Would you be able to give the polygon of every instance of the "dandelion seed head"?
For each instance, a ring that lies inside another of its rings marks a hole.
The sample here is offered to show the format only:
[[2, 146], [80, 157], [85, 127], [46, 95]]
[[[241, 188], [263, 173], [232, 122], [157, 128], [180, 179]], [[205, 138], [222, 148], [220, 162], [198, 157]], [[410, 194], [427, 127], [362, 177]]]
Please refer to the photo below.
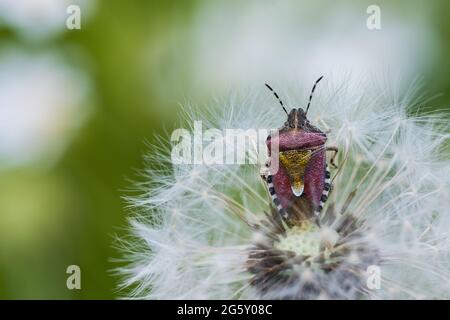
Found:
[[[442, 146], [449, 138], [448, 123], [442, 115], [412, 114], [410, 108], [419, 104], [417, 84], [394, 99], [389, 93], [393, 90], [368, 83], [348, 87], [331, 79], [317, 93], [308, 118], [323, 130], [327, 130], [328, 141], [340, 148], [337, 159], [338, 169], [332, 170], [333, 187], [317, 223], [312, 220], [290, 226], [281, 220], [259, 175], [260, 165], [172, 165], [170, 161], [170, 144], [162, 141], [160, 147], [153, 147], [144, 183], [140, 184], [141, 196], [129, 199], [133, 209], [139, 213], [130, 218], [132, 240], [124, 243], [128, 266], [119, 269], [128, 296], [151, 299], [171, 298], [180, 299], [260, 299], [264, 298], [287, 299], [450, 299], [450, 222], [449, 209], [450, 165], [442, 153]], [[193, 120], [202, 120], [204, 128], [224, 130], [228, 128], [278, 128], [286, 119], [265, 90], [260, 93], [232, 97], [225, 103], [218, 101], [216, 106], [200, 110], [188, 105], [183, 109], [185, 125], [192, 126]], [[370, 289], [366, 283], [372, 275], [367, 273], [369, 266], [378, 266], [380, 273], [380, 289]], [[266, 151], [263, 140], [261, 148], [251, 147], [255, 154]]]

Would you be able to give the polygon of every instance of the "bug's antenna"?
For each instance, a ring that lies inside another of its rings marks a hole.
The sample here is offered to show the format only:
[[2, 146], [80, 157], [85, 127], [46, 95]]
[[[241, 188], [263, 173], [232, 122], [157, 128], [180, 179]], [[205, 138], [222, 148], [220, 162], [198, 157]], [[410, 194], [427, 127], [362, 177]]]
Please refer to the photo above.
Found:
[[275, 96], [282, 107], [285, 113], [288, 115], [288, 113], [284, 106], [282, 101], [276, 92], [267, 84], [264, 85], [275, 95]]
[[324, 76], [322, 76], [318, 78], [315, 83], [312, 89], [309, 99], [305, 114], [306, 115], [310, 106], [310, 105], [312, 98], [314, 92], [316, 88], [316, 86], [320, 81], [323, 77]]

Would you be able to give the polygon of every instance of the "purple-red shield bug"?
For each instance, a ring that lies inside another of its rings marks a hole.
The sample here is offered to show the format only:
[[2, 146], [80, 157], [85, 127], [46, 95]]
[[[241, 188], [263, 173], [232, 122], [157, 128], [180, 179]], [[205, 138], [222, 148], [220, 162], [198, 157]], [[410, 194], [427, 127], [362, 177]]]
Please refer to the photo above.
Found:
[[[314, 91], [318, 83], [323, 77], [320, 77], [315, 83], [311, 91], [306, 111], [301, 108], [294, 108], [288, 113], [282, 101], [278, 95], [270, 86], [266, 84], [278, 100], [287, 116], [287, 120], [275, 135], [270, 135], [266, 142], [269, 152], [269, 162], [274, 159], [278, 161], [279, 165], [277, 172], [267, 172], [264, 176], [273, 202], [281, 216], [288, 221], [301, 220], [317, 217], [320, 213], [331, 189], [331, 180], [326, 161], [326, 151], [334, 151], [331, 161], [332, 166], [338, 149], [334, 147], [326, 147], [327, 135], [308, 121], [307, 115]], [[278, 144], [275, 152], [271, 147], [273, 143]]]

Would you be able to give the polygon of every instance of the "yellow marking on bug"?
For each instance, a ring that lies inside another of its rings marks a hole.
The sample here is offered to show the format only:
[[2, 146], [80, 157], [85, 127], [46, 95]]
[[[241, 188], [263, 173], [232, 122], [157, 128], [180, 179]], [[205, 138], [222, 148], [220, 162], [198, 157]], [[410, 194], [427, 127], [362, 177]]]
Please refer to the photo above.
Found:
[[281, 163], [285, 169], [290, 179], [291, 187], [293, 194], [298, 197], [302, 195], [304, 190], [304, 176], [305, 170], [311, 158], [312, 154], [312, 150], [290, 150], [286, 151], [279, 152], [279, 157]]

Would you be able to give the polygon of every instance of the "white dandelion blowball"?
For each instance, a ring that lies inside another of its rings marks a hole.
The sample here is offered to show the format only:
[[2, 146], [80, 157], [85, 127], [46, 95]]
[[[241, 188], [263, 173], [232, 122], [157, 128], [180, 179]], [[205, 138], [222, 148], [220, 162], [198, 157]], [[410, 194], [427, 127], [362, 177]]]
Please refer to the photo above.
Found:
[[[150, 299], [450, 299], [450, 194], [450, 165], [445, 149], [449, 137], [448, 118], [447, 114], [419, 112], [427, 101], [421, 97], [416, 83], [400, 94], [398, 90], [388, 90], [369, 81], [351, 86], [325, 79], [315, 92], [305, 123], [297, 113], [294, 126], [268, 90], [261, 90], [256, 94], [233, 98], [206, 108], [185, 107], [181, 121], [186, 128], [151, 149], [144, 183], [139, 184], [140, 196], [128, 198], [134, 212], [130, 220], [130, 238], [122, 241], [127, 266], [119, 269], [127, 297]], [[279, 152], [280, 166], [288, 178], [283, 181], [261, 172], [261, 160], [268, 157], [267, 130], [279, 128], [290, 134], [298, 126], [310, 126], [327, 137], [325, 144], [318, 149], [326, 155], [326, 170], [318, 170], [311, 164], [318, 151], [289, 150]], [[309, 89], [305, 89], [303, 97], [293, 98], [298, 91], [279, 91], [287, 111], [303, 103]], [[320, 205], [312, 205], [313, 209], [297, 204], [320, 184]], [[325, 151], [325, 147], [337, 147], [336, 167], [330, 164], [332, 153]], [[231, 129], [246, 133], [244, 140], [227, 136]], [[244, 160], [234, 153], [243, 150]], [[183, 154], [184, 158], [174, 157], [174, 147], [177, 155]], [[233, 148], [228, 148], [229, 141], [234, 141]], [[318, 178], [308, 178], [316, 173]]]

